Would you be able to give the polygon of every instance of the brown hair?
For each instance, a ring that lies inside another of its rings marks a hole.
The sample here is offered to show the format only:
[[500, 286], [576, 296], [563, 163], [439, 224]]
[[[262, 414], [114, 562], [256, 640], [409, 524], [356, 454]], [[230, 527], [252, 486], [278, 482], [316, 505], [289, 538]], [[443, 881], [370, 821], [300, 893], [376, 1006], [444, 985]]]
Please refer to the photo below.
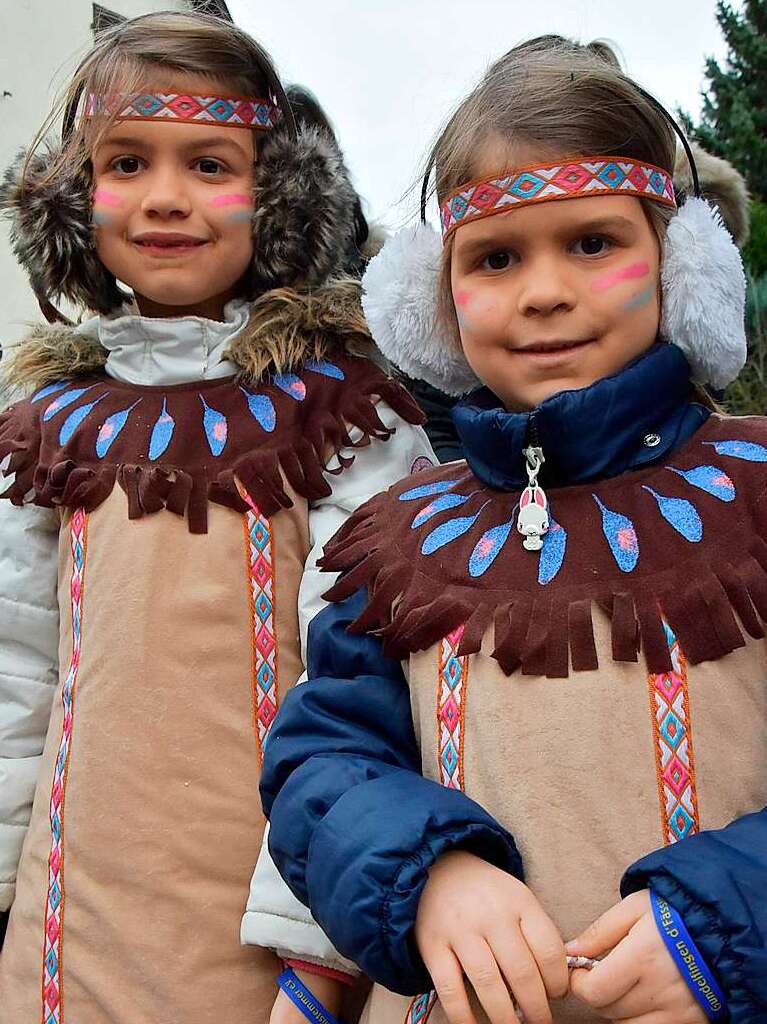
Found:
[[[667, 120], [622, 71], [612, 47], [600, 41], [584, 45], [556, 35], [545, 35], [518, 45], [492, 64], [481, 81], [456, 110], [433, 145], [427, 163], [435, 168], [436, 193], [439, 204], [478, 173], [478, 159], [490, 142], [509, 147], [509, 167], [513, 166], [514, 145], [540, 146], [542, 152], [555, 158], [594, 155], [629, 156], [652, 163], [672, 173], [675, 159], [675, 135]], [[440, 308], [450, 344], [461, 346], [450, 286], [452, 238], [448, 238], [443, 250], [440, 283]], [[674, 211], [657, 203], [641, 200], [662, 245], [666, 226]]]
[[114, 110], [92, 118], [82, 117], [83, 99], [90, 93], [104, 95], [135, 93], [147, 88], [167, 86], [179, 74], [192, 75], [227, 85], [233, 96], [262, 97], [276, 103], [290, 126], [295, 125], [291, 109], [270, 56], [256, 41], [232, 24], [213, 16], [189, 12], [161, 11], [119, 23], [99, 34], [94, 45], [82, 61], [68, 86], [36, 136], [28, 155], [28, 160], [62, 114], [65, 124], [64, 142], [48, 170], [47, 179], [52, 180], [61, 174], [76, 176], [89, 169], [90, 156], [95, 145], [117, 118]]

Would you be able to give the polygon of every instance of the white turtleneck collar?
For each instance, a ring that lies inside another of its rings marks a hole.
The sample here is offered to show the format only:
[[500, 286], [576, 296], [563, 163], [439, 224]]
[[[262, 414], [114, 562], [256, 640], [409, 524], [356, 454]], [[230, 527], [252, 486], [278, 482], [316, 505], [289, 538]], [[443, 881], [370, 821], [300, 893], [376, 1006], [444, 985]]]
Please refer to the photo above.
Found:
[[108, 352], [105, 370], [108, 375], [122, 382], [141, 385], [172, 385], [231, 376], [237, 372], [236, 364], [222, 357], [231, 340], [247, 325], [251, 305], [242, 299], [229, 302], [224, 308], [224, 321], [216, 321], [196, 316], [184, 316], [176, 318], [146, 318], [132, 311], [115, 316], [97, 316], [84, 322], [76, 328], [76, 332], [98, 341]]

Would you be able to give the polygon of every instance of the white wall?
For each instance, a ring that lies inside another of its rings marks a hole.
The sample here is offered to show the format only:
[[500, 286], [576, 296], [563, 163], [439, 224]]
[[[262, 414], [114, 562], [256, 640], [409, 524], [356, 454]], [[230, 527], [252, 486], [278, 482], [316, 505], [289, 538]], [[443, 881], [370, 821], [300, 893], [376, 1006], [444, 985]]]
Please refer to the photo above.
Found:
[[[47, 115], [58, 92], [65, 87], [70, 75], [92, 42], [91, 28], [92, 6], [90, 0], [0, 0], [0, 170], [4, 170], [21, 148], [29, 143]], [[41, 320], [41, 315], [24, 274], [16, 263], [10, 247], [7, 221], [0, 224], [0, 342], [6, 348], [22, 335], [27, 322]], [[101, 0], [101, 6], [128, 17], [163, 9], [182, 9], [187, 6], [182, 0]]]

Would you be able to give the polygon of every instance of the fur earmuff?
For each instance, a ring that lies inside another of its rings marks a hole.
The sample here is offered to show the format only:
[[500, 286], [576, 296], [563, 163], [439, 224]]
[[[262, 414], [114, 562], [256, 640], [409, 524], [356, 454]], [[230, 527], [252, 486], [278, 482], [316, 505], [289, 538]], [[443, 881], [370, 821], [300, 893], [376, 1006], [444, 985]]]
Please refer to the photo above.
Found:
[[91, 217], [91, 185], [89, 175], [84, 171], [50, 175], [50, 170], [58, 154], [57, 148], [51, 146], [28, 156], [23, 150], [6, 171], [0, 184], [0, 209], [10, 217], [12, 246], [17, 259], [27, 273], [36, 296], [41, 300], [63, 298], [101, 313], [107, 313], [120, 307], [125, 298], [119, 289], [114, 278], [102, 264], [96, 252]]
[[740, 255], [717, 210], [704, 200], [692, 197], [687, 200], [668, 225], [661, 267], [662, 301], [661, 335], [682, 349], [691, 366], [693, 380], [720, 390], [736, 378], [748, 358], [744, 322], [746, 282]]
[[352, 185], [338, 145], [328, 132], [313, 126], [301, 126], [294, 140], [280, 127], [271, 132], [258, 155], [255, 188], [253, 284], [255, 293], [277, 287], [292, 286], [314, 287], [343, 270], [355, 245], [357, 229], [355, 217], [358, 198]]
[[382, 353], [407, 375], [422, 380], [451, 395], [466, 394], [481, 383], [471, 369], [462, 352], [453, 345], [446, 330], [441, 327], [438, 300], [438, 289], [442, 246], [439, 234], [428, 224], [419, 224], [403, 229], [387, 240], [379, 252], [370, 262], [362, 280], [363, 292], [362, 303], [371, 333]]

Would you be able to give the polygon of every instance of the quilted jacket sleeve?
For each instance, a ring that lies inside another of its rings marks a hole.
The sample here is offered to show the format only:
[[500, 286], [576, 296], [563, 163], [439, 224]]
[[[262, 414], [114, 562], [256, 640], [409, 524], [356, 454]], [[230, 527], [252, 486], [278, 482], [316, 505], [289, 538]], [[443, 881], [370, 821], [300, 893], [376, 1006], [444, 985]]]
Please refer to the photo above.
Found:
[[[384, 402], [376, 407], [382, 422], [396, 433], [385, 443], [375, 442], [358, 450], [350, 449], [340, 452], [344, 458], [354, 457], [352, 465], [339, 475], [327, 474], [333, 490], [331, 495], [315, 503], [310, 509], [309, 525], [312, 548], [307, 559], [299, 593], [299, 620], [303, 659], [306, 664], [306, 636], [309, 623], [325, 605], [321, 595], [333, 584], [333, 577], [319, 571], [316, 564], [326, 543], [358, 506], [395, 481], [408, 475], [420, 458], [436, 465], [436, 458], [423, 430], [405, 422]], [[307, 907], [297, 900], [282, 880], [268, 852], [268, 825], [264, 845], [251, 882], [249, 897], [241, 928], [241, 942], [271, 948], [281, 956], [320, 964], [351, 974], [359, 973], [356, 966], [338, 952], [316, 923]], [[356, 428], [350, 433], [353, 441], [361, 433]], [[332, 471], [339, 463], [337, 457], [328, 466]]]
[[680, 914], [707, 964], [715, 974], [726, 995], [732, 1024], [762, 1024], [767, 1018], [767, 807], [760, 811], [741, 817], [720, 830], [708, 830], [645, 856], [629, 869], [623, 879], [621, 889], [623, 895], [648, 887], [670, 902]]
[[59, 520], [56, 512], [31, 506], [17, 507], [0, 500], [0, 913], [8, 910], [14, 898], [16, 871], [28, 822], [57, 679], [58, 644], [57, 553]]
[[343, 603], [326, 607], [310, 625], [308, 681], [288, 694], [266, 747], [261, 789], [265, 811], [271, 819], [270, 850], [278, 868], [294, 893], [312, 908], [315, 917], [339, 950], [358, 963], [364, 972], [393, 991], [409, 995], [431, 988], [430, 980], [412, 939], [412, 931], [428, 868], [444, 851], [461, 846], [522, 878], [521, 862], [511, 835], [482, 808], [460, 791], [446, 789], [424, 778], [413, 728], [408, 687], [400, 663], [384, 657], [376, 637], [348, 635], [346, 628], [364, 607], [365, 596], [361, 591]]

